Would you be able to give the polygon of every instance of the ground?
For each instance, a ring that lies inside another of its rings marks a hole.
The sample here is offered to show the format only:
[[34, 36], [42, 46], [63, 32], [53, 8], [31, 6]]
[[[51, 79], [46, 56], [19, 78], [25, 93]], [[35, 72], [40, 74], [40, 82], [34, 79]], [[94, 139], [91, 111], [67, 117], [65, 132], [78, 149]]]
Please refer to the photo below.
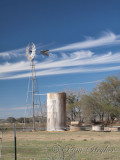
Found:
[[[119, 160], [120, 158], [120, 132], [98, 132], [84, 131], [72, 132], [68, 131], [62, 132], [49, 132], [45, 131], [27, 132], [20, 131], [18, 132], [17, 133], [17, 154], [18, 160], [22, 159], [23, 160], [58, 160], [56, 159], [63, 160], [68, 160], [72, 159], [77, 160]], [[12, 131], [6, 131], [3, 133], [2, 150], [2, 160], [14, 160], [14, 132]]]

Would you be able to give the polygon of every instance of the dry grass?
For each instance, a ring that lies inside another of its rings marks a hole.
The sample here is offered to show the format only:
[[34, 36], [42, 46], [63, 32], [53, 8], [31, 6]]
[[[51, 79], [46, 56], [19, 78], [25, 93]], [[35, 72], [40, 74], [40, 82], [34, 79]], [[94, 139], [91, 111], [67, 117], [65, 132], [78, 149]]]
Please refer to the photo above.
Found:
[[[93, 146], [96, 146], [100, 148], [104, 148], [105, 146], [116, 147], [120, 150], [120, 143], [119, 145], [120, 139], [120, 132], [96, 132], [84, 131], [72, 132], [68, 131], [62, 132], [49, 132], [45, 131], [27, 132], [19, 132], [21, 131], [17, 132], [17, 148], [18, 160], [20, 159], [25, 160], [34, 158], [36, 160], [43, 160], [48, 159], [45, 151], [45, 147], [49, 147], [49, 154], [53, 154], [52, 148], [56, 143], [60, 144], [64, 149], [64, 146], [70, 144], [72, 145], [76, 148], [89, 148]], [[74, 160], [83, 160], [81, 159], [88, 160], [106, 160], [104, 159], [113, 160], [118, 160], [120, 159], [120, 155], [117, 151], [117, 153], [110, 152], [110, 153], [99, 153], [95, 152], [93, 153], [88, 152], [90, 153], [76, 153], [75, 156], [76, 156]], [[3, 159], [1, 160], [13, 160], [14, 154], [14, 132], [12, 131], [8, 131], [10, 132], [5, 132], [3, 135], [3, 150], [2, 148]], [[67, 159], [65, 157], [65, 160], [70, 160], [69, 158]], [[57, 159], [52, 159], [55, 160]]]
[[[59, 140], [64, 141], [68, 141], [72, 140], [79, 141], [86, 139], [87, 140], [104, 141], [114, 140], [116, 141], [120, 141], [120, 132], [96, 132], [84, 131], [72, 132], [68, 131], [64, 132], [52, 132], [42, 131], [38, 131], [36, 132], [17, 132], [17, 138], [18, 142], [20, 140], [36, 140], [38, 139], [40, 141], [49, 141], [47, 140], [53, 141], [57, 141]], [[3, 141], [8, 142], [13, 141], [14, 136], [12, 131], [8, 132], [7, 132], [3, 134]]]

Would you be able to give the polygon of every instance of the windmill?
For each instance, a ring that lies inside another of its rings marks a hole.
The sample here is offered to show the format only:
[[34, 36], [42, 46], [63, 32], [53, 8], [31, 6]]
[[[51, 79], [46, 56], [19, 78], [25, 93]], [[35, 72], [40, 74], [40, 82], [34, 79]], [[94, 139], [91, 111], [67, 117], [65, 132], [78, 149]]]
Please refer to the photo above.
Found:
[[[32, 106], [32, 112], [33, 126], [33, 130], [35, 130], [35, 109], [38, 108], [39, 110], [40, 104], [39, 90], [38, 88], [36, 75], [35, 68], [34, 59], [36, 51], [36, 48], [34, 43], [29, 43], [27, 47], [26, 48], [26, 56], [29, 61], [31, 61], [31, 72], [32, 72], [30, 77], [29, 78], [28, 88], [27, 97], [26, 103], [27, 107], [28, 108]], [[40, 53], [44, 55], [49, 56], [49, 50], [44, 50], [40, 51]]]

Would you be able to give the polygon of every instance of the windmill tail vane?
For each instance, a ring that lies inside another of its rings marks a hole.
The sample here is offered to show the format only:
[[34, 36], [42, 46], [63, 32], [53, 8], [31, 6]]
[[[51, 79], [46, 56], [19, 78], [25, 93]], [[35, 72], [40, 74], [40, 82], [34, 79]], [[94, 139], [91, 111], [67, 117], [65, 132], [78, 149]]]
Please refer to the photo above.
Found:
[[40, 53], [44, 55], [49, 56], [49, 50], [48, 49], [46, 50], [41, 50]]

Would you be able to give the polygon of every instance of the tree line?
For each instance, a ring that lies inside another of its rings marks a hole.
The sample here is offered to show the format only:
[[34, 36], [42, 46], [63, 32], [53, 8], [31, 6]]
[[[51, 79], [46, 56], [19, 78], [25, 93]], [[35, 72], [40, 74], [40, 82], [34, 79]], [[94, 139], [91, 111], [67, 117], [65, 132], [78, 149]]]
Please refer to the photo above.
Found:
[[[73, 90], [69, 90], [65, 91], [67, 96], [66, 101], [66, 105], [67, 111], [66, 120], [69, 121], [74, 121], [76, 120], [81, 122], [81, 123], [85, 122], [90, 123], [105, 123], [107, 124], [112, 123], [116, 120], [120, 120], [120, 80], [118, 76], [112, 76], [108, 77], [103, 81], [97, 84], [96, 85], [91, 92], [88, 92], [84, 89], [80, 89], [77, 91]], [[24, 117], [19, 118], [15, 119], [14, 117], [9, 117], [7, 120], [8, 122], [13, 123], [17, 122], [22, 123], [24, 123]], [[46, 116], [47, 118], [46, 111], [42, 114], [42, 117], [36, 117], [36, 122], [42, 122], [46, 123]], [[25, 119], [26, 123], [31, 123], [32, 121], [32, 117], [28, 118]], [[44, 103], [43, 107], [46, 109], [46, 103]]]
[[82, 123], [82, 122], [97, 123], [97, 122], [106, 123], [108, 124], [113, 122], [116, 120], [120, 120], [120, 81], [119, 77], [115, 76], [111, 76], [109, 77], [108, 77], [103, 81], [96, 85], [96, 87], [90, 92], [85, 91], [84, 89], [80, 89], [79, 91], [74, 91], [72, 90], [66, 91], [67, 95], [67, 119], [71, 121], [78, 120]]

